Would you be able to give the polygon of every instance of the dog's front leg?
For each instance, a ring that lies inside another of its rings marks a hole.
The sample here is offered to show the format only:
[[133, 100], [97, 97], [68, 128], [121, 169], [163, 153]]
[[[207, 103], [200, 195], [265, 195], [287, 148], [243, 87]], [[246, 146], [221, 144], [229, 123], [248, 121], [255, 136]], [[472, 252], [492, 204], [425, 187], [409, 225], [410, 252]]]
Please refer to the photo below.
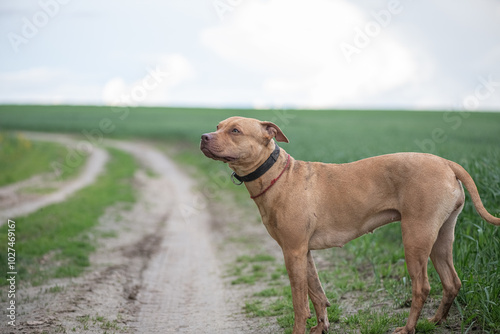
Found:
[[295, 247], [293, 248], [283, 248], [285, 263], [288, 274], [290, 280], [295, 318], [293, 330], [293, 334], [304, 334], [306, 329], [306, 320], [311, 317], [308, 301], [307, 261], [307, 254], [308, 252], [307, 247]]
[[317, 272], [315, 264], [312, 256], [311, 251], [308, 251], [307, 256], [308, 265], [307, 269], [308, 275], [308, 290], [309, 296], [314, 306], [316, 312], [317, 320], [317, 325], [311, 329], [311, 334], [322, 333], [327, 333], [329, 326], [329, 322], [326, 308], [330, 306], [330, 304], [321, 285]]

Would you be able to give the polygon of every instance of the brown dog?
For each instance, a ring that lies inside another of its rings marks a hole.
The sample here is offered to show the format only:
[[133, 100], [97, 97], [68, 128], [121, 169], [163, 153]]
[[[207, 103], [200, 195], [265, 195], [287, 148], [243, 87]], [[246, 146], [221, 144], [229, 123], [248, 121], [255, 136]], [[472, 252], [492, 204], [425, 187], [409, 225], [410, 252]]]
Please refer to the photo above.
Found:
[[200, 148], [207, 157], [228, 163], [234, 172], [233, 177], [243, 182], [257, 205], [268, 232], [281, 246], [291, 284], [295, 320], [293, 334], [305, 333], [306, 319], [311, 316], [308, 301], [308, 293], [315, 309], [318, 323], [310, 333], [327, 332], [329, 325], [326, 308], [329, 304], [321, 285], [310, 250], [338, 247], [387, 223], [401, 221], [401, 226], [407, 267], [412, 283], [412, 300], [410, 313], [405, 327], [397, 328], [394, 333], [413, 333], [422, 308], [430, 290], [427, 275], [427, 261], [430, 256], [443, 284], [443, 298], [435, 315], [430, 321], [438, 323], [445, 319], [461, 285], [453, 265], [452, 250], [455, 222], [463, 207], [465, 197], [461, 182], [465, 185], [480, 216], [491, 224], [500, 225], [500, 219], [489, 214], [483, 206], [474, 182], [468, 173], [458, 164], [430, 154], [414, 153], [399, 153], [380, 156], [345, 164], [332, 164], [298, 161], [292, 158], [274, 142], [273, 137], [279, 142], [289, 141], [276, 124], [242, 117], [232, 117], [219, 123], [217, 131], [202, 135]]

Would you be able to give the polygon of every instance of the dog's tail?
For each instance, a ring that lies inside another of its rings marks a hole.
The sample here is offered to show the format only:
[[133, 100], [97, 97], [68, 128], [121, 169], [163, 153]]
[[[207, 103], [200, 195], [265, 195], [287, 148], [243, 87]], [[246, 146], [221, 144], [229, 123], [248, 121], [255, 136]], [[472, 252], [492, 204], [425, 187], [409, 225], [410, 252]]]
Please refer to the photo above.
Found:
[[463, 184], [467, 189], [470, 195], [477, 212], [483, 219], [492, 224], [499, 226], [500, 224], [500, 219], [490, 214], [484, 207], [481, 200], [475, 183], [472, 178], [466, 170], [460, 165], [451, 161], [447, 161], [451, 169], [452, 169], [456, 176]]

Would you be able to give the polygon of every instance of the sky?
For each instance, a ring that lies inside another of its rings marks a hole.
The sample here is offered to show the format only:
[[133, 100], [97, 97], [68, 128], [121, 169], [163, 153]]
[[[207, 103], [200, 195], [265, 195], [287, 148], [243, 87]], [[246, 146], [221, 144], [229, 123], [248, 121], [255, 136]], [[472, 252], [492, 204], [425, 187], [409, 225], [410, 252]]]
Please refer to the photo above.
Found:
[[12, 1], [0, 0], [0, 104], [56, 104], [173, 106], [202, 107], [367, 109], [454, 110], [500, 110], [500, 0], [418, 0], [350, 0], [104, 0], [22, 0]]

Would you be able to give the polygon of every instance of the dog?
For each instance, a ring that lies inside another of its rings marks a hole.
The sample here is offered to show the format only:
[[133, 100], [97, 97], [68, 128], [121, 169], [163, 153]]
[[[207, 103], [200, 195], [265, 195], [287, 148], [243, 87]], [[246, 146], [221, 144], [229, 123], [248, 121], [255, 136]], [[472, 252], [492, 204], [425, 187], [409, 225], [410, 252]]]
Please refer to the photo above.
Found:
[[427, 263], [430, 256], [443, 285], [443, 297], [434, 317], [429, 320], [437, 324], [446, 319], [451, 305], [461, 286], [461, 282], [454, 268], [452, 254], [455, 222], [464, 205], [465, 196], [462, 184], [468, 189], [477, 212], [486, 222], [499, 226], [500, 219], [487, 212], [482, 203], [474, 181], [464, 168], [453, 162], [434, 155], [422, 153], [397, 153], [373, 157], [345, 164], [331, 164], [295, 160], [277, 145], [276, 141], [288, 143], [288, 139], [277, 125], [251, 118], [231, 117], [219, 123], [215, 132], [203, 134], [201, 138], [200, 149], [209, 158], [227, 163], [233, 171], [232, 178], [234, 183], [244, 183], [260, 212], [263, 223], [270, 235], [281, 247], [290, 281], [295, 318], [293, 334], [305, 333], [307, 319], [311, 317], [307, 295], [312, 301], [317, 317], [317, 325], [311, 329], [311, 333], [324, 333], [330, 328], [326, 308], [330, 305], [319, 280], [311, 250], [339, 247], [354, 239], [388, 223], [400, 221], [407, 267], [412, 283], [412, 299], [410, 312], [405, 326], [396, 329], [394, 333], [414, 333], [416, 324], [430, 289], [427, 274]]

